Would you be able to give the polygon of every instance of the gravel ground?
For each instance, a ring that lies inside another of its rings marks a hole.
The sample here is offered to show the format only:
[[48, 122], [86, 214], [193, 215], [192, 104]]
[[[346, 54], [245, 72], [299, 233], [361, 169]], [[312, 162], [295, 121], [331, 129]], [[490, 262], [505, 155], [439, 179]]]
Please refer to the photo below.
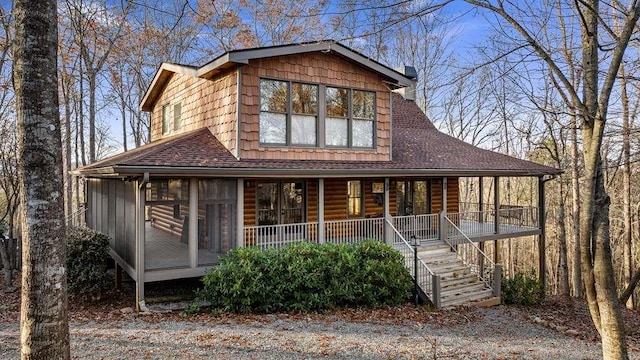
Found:
[[[431, 312], [416, 312], [415, 320], [410, 315], [398, 320], [394, 313], [369, 311], [345, 311], [321, 315], [267, 315], [225, 316], [201, 315], [185, 317], [175, 314], [157, 314], [142, 316], [114, 313], [98, 318], [74, 316], [71, 325], [71, 357], [81, 359], [332, 359], [600, 359], [600, 343], [562, 334], [532, 322], [523, 309], [500, 306], [492, 308], [469, 309]], [[19, 324], [13, 322], [0, 322], [0, 359], [19, 359]], [[406, 314], [412, 307], [406, 306], [395, 310]], [[631, 358], [640, 360], [640, 352], [630, 352]]]

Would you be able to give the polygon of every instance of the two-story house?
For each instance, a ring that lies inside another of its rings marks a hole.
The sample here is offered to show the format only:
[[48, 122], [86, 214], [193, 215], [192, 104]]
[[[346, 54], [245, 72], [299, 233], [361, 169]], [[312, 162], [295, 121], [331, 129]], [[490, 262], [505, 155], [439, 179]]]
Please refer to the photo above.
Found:
[[[409, 66], [398, 72], [333, 41], [230, 51], [201, 67], [165, 63], [160, 67], [142, 101], [141, 110], [151, 112], [151, 144], [85, 166], [77, 172], [87, 179], [87, 225], [111, 236], [111, 256], [136, 281], [138, 304], [143, 304], [145, 282], [201, 276], [232, 248], [245, 246], [278, 247], [296, 241], [354, 243], [368, 238], [387, 242], [405, 254], [408, 265], [426, 297], [438, 306], [447, 306], [499, 296], [499, 268], [483, 255], [481, 243], [511, 237], [540, 235], [542, 265], [544, 260], [544, 176], [556, 174], [559, 170], [474, 147], [438, 131], [415, 103], [415, 70]], [[540, 202], [534, 206], [518, 207], [499, 203], [499, 181], [500, 176], [538, 177]], [[492, 204], [477, 203], [473, 210], [459, 205], [459, 177], [489, 178], [495, 182]], [[420, 245], [418, 262], [414, 261], [413, 243]]]

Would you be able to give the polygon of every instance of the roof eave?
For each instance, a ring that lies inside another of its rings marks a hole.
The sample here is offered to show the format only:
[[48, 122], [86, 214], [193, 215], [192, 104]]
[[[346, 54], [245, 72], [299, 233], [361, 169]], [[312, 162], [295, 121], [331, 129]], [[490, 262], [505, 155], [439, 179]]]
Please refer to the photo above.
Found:
[[106, 167], [74, 171], [73, 174], [88, 177], [121, 177], [141, 175], [147, 172], [152, 175], [185, 177], [184, 176], [229, 177], [260, 178], [289, 177], [325, 178], [346, 177], [384, 177], [417, 176], [460, 177], [472, 177], [481, 176], [485, 177], [500, 176], [525, 177], [537, 177], [547, 175], [558, 175], [561, 171], [508, 170], [442, 169], [421, 169], [417, 168], [405, 169], [285, 169], [263, 168], [231, 168], [189, 167], [157, 166], [137, 166], [116, 165]]
[[173, 74], [177, 73], [179, 74], [191, 76], [196, 76], [197, 70], [191, 67], [168, 63], [162, 63], [149, 86], [141, 102], [140, 107], [141, 111], [152, 111], [154, 105], [162, 90]]

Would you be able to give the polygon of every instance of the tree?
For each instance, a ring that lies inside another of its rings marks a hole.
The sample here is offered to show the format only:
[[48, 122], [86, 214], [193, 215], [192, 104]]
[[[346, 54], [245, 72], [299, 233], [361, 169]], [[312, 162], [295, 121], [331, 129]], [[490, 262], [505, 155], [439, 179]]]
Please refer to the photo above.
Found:
[[[581, 123], [580, 127], [583, 143], [583, 156], [585, 164], [585, 182], [583, 187], [580, 230], [581, 236], [581, 248], [582, 272], [586, 295], [592, 319], [602, 338], [603, 357], [607, 359], [628, 359], [624, 330], [617, 300], [611, 253], [609, 225], [609, 197], [605, 189], [601, 152], [611, 93], [632, 34], [640, 16], [640, 2], [633, 1], [628, 9], [614, 9], [624, 14], [624, 20], [619, 32], [613, 32], [604, 23], [598, 0], [585, 0], [575, 3], [574, 11], [580, 20], [582, 61], [582, 96], [574, 86], [565, 72], [557, 64], [550, 48], [544, 46], [533, 31], [527, 27], [527, 22], [517, 18], [528, 10], [542, 10], [529, 6], [506, 8], [504, 3], [500, 1], [495, 3], [487, 0], [466, 0], [471, 4], [488, 10], [495, 14], [516, 31], [533, 51], [549, 68], [577, 107], [577, 113]], [[607, 60], [602, 79], [600, 70], [602, 57], [607, 55]], [[606, 49], [600, 47], [604, 41], [608, 42]], [[598, 36], [608, 36], [607, 40], [601, 40]], [[607, 51], [604, 56], [601, 51]], [[604, 33], [599, 32], [604, 28]]]
[[22, 189], [21, 196], [21, 213], [23, 221], [23, 257], [21, 325], [21, 353], [23, 359], [70, 359], [65, 256], [66, 258], [61, 138], [58, 101], [57, 64], [57, 0], [16, 0], [14, 4], [15, 23], [14, 76], [18, 130], [19, 177]]

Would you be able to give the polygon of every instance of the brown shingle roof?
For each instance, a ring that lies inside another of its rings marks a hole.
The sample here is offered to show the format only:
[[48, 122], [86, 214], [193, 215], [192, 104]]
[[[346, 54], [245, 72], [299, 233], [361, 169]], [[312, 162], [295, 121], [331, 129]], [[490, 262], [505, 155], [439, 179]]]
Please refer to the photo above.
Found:
[[81, 175], [99, 176], [149, 173], [179, 175], [193, 174], [215, 176], [253, 176], [303, 175], [312, 176], [360, 176], [419, 175], [474, 176], [510, 175], [514, 176], [556, 174], [560, 170], [475, 147], [438, 131], [414, 102], [403, 99], [400, 95], [394, 94], [392, 98], [393, 104], [393, 138], [392, 161], [382, 162], [299, 160], [268, 160], [236, 159], [215, 137], [207, 128], [197, 130], [158, 141], [86, 166], [78, 170]]

